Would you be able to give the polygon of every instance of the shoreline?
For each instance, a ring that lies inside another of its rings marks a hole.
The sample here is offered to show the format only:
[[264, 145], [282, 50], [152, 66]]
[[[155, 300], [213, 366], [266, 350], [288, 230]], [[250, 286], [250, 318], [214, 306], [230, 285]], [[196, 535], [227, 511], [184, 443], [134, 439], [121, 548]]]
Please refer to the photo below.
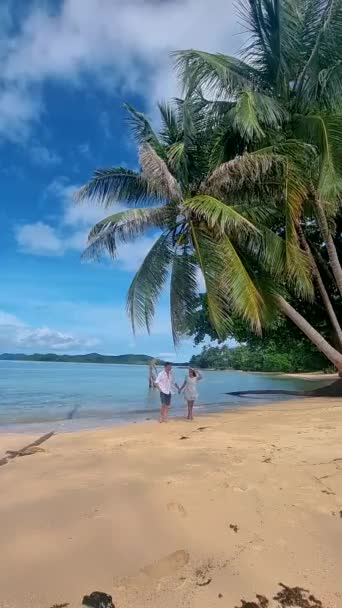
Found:
[[[159, 403], [155, 408], [145, 413], [149, 415], [144, 418], [145, 412], [135, 411], [138, 417], [121, 415], [122, 417], [104, 419], [95, 417], [87, 418], [67, 418], [49, 421], [47, 420], [17, 423], [10, 423], [6, 425], [0, 426], [0, 438], [5, 435], [31, 435], [53, 431], [57, 434], [71, 434], [81, 432], [88, 432], [142, 423], [157, 420], [159, 415]], [[250, 395], [242, 397], [237, 397], [235, 403], [228, 401], [224, 402], [200, 403], [194, 409], [196, 417], [203, 417], [242, 409], [245, 410], [249, 409], [253, 411], [256, 408], [273, 406], [277, 407], [282, 402], [290, 402], [294, 400], [306, 400], [306, 396], [277, 396], [266, 395]], [[251, 375], [272, 376], [314, 381], [321, 384], [324, 379], [328, 384], [338, 378], [337, 374], [326, 375], [320, 374], [282, 374], [270, 372], [246, 372], [240, 371], [241, 374], [247, 373]], [[170, 420], [181, 420], [183, 416], [178, 413], [179, 403], [176, 406], [177, 416], [172, 415], [174, 406], [170, 408]]]
[[[14, 460], [0, 468], [2, 495], [0, 506], [3, 560], [0, 569], [0, 608], [42, 608], [67, 603], [72, 608], [78, 608], [84, 595], [96, 590], [112, 594], [114, 604], [122, 607], [177, 608], [220, 608], [223, 600], [226, 606], [240, 606], [241, 598], [252, 603], [258, 593], [270, 599], [269, 608], [276, 606], [271, 600], [279, 590], [278, 582], [307, 589], [327, 608], [340, 608], [342, 601], [342, 582], [339, 575], [342, 565], [340, 546], [342, 495], [342, 457], [340, 443], [342, 427], [342, 399], [310, 398], [242, 408], [197, 417], [193, 423], [175, 418], [165, 425], [150, 421], [53, 436], [41, 446], [43, 451]], [[0, 452], [22, 448], [29, 436], [0, 434]]]

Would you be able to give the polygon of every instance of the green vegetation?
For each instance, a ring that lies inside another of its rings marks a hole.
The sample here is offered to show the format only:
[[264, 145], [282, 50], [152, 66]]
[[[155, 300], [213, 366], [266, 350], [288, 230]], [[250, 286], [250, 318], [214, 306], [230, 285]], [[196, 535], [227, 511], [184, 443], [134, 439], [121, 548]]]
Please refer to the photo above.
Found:
[[[82, 355], [59, 355], [50, 353], [48, 354], [34, 354], [30, 355], [22, 354], [15, 354], [5, 353], [0, 355], [0, 360], [27, 361], [60, 362], [88, 363], [111, 364], [121, 364], [144, 365], [148, 365], [153, 358], [147, 355], [137, 355], [131, 354], [112, 356], [102, 355], [97, 353], [93, 353]], [[163, 360], [155, 359], [155, 365], [161, 365], [165, 362], [161, 361]], [[183, 366], [187, 365], [186, 363], [178, 364], [174, 363], [175, 366]]]
[[[199, 271], [205, 282], [207, 322], [221, 341], [234, 334], [237, 319], [242, 320], [250, 335], [278, 331], [279, 338], [284, 317], [306, 338], [342, 373], [342, 332], [339, 320], [342, 291], [341, 243], [337, 227], [341, 221], [340, 206], [342, 191], [342, 3], [338, 0], [246, 0], [241, 11], [250, 33], [250, 39], [240, 58], [189, 50], [176, 53], [176, 61], [185, 94], [185, 99], [159, 105], [162, 127], [156, 134], [144, 115], [129, 107], [131, 124], [139, 152], [140, 171], [131, 171], [120, 167], [98, 170], [78, 194], [78, 201], [91, 199], [106, 208], [123, 201], [130, 210], [110, 215], [94, 226], [89, 235], [88, 257], [95, 258], [105, 252], [115, 257], [120, 244], [135, 239], [145, 232], [160, 234], [134, 278], [128, 294], [128, 310], [133, 324], [150, 328], [159, 296], [169, 278], [172, 328], [175, 342], [192, 329], [198, 311], [197, 282]], [[310, 312], [320, 307], [324, 322]]]
[[269, 341], [266, 346], [262, 345], [251, 347], [247, 345], [243, 345], [231, 348], [226, 345], [220, 346], [212, 346], [204, 347], [201, 353], [192, 357], [190, 364], [196, 367], [215, 369], [227, 369], [262, 372], [287, 372], [291, 373], [300, 372], [323, 371], [333, 371], [326, 367], [326, 363], [323, 358], [317, 350], [313, 353], [308, 349], [301, 347], [295, 350], [289, 352], [277, 343], [273, 343]]
[[[193, 364], [206, 367], [227, 368], [257, 371], [307, 372], [314, 371], [334, 371], [326, 359], [304, 335], [285, 317], [278, 317], [275, 322], [264, 331], [262, 336], [252, 333], [247, 324], [239, 318], [235, 316], [228, 337], [241, 345], [228, 350], [231, 356], [229, 361], [226, 360], [227, 351], [214, 346], [208, 353], [208, 348], [204, 349], [197, 362], [192, 360]], [[220, 342], [218, 337], [210, 322], [207, 310], [207, 297], [203, 295], [198, 299], [196, 312], [193, 316], [188, 331], [197, 346], [207, 339]], [[322, 306], [318, 301], [313, 304], [303, 301], [297, 303], [300, 313], [310, 319], [311, 323], [320, 329], [321, 333], [331, 339], [331, 326]], [[206, 363], [208, 356], [214, 357], [215, 361], [208, 364]], [[204, 359], [200, 358], [204, 355]]]

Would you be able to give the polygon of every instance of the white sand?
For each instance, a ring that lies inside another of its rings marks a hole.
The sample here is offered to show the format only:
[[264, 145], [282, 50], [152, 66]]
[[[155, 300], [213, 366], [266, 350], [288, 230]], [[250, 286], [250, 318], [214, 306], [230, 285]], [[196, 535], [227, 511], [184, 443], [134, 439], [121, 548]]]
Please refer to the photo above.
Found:
[[[324, 608], [342, 608], [342, 517], [342, 400], [315, 400], [291, 401], [261, 408], [235, 410], [219, 415], [198, 418], [194, 423], [176, 420], [162, 426], [154, 422], [53, 437], [44, 446], [45, 452], [17, 459], [0, 468], [1, 499], [0, 504], [1, 540], [0, 575], [0, 608], [49, 608], [56, 604], [69, 603], [71, 608], [79, 606], [83, 595], [97, 589], [112, 595], [117, 608], [208, 608], [241, 606], [241, 599], [252, 601], [258, 592], [270, 599], [270, 608], [280, 605], [272, 599], [279, 589], [278, 582], [306, 588], [322, 601]], [[3, 434], [0, 438], [0, 457], [7, 449], [23, 447], [28, 437]], [[229, 525], [239, 526], [236, 533]]]

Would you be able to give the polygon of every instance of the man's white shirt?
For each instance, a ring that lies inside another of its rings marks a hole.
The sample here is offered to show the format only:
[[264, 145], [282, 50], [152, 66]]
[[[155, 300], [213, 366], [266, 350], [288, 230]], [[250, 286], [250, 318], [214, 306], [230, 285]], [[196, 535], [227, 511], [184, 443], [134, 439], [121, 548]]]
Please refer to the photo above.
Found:
[[158, 375], [156, 380], [156, 384], [157, 384], [161, 392], [168, 395], [171, 394], [175, 394], [176, 392], [175, 386], [175, 382], [171, 371], [169, 375], [165, 370], [162, 370]]

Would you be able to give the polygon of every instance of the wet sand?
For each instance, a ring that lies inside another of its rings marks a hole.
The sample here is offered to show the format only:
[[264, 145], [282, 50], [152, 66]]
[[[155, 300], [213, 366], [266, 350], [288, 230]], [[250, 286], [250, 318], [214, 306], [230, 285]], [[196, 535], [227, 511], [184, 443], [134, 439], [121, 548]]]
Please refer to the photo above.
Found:
[[[342, 400], [298, 400], [250, 409], [241, 408], [221, 414], [197, 418], [193, 423], [176, 419], [163, 426], [153, 421], [101, 430], [55, 436], [41, 446], [45, 451], [16, 459], [0, 468], [1, 499], [0, 504], [1, 543], [0, 572], [0, 608], [48, 608], [62, 604], [78, 608], [84, 595], [96, 590], [111, 594], [117, 608], [240, 607], [242, 599], [262, 608], [266, 605], [263, 599], [257, 601], [256, 594], [268, 598], [270, 608], [297, 604], [281, 603], [288, 593], [278, 583], [305, 588], [322, 602], [323, 608], [342, 608], [342, 444]], [[20, 448], [31, 439], [20, 435], [0, 435], [0, 457], [9, 449]], [[308, 599], [309, 608], [319, 606]]]

